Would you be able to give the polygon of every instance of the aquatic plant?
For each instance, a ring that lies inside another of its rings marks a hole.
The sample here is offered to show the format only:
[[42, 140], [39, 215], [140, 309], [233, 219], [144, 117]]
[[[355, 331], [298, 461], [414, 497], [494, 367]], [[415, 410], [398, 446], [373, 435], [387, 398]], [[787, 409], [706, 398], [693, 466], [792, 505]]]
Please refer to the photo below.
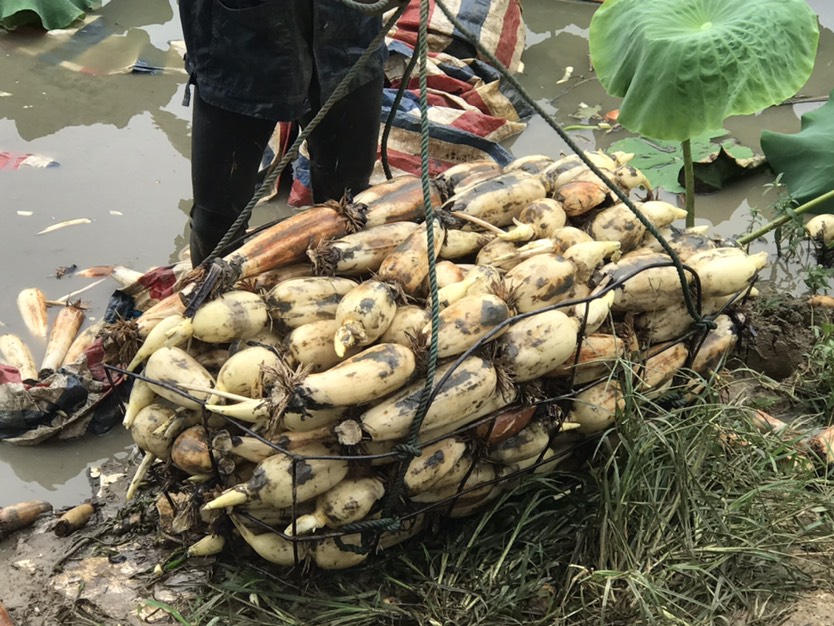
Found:
[[655, 139], [681, 141], [685, 163], [687, 224], [694, 222], [694, 182], [690, 139], [712, 131], [720, 131], [727, 116], [754, 113], [794, 95], [806, 82], [813, 69], [819, 35], [817, 18], [805, 0], [609, 0], [595, 12], [590, 29], [590, 50], [592, 62], [600, 82], [609, 94], [623, 98], [618, 121], [627, 129]]

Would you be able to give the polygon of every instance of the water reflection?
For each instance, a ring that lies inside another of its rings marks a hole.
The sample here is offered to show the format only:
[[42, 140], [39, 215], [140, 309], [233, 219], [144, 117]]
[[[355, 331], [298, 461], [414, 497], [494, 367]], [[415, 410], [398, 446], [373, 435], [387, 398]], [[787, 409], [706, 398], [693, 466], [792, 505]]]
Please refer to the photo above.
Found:
[[[18, 136], [27, 141], [50, 135], [65, 127], [90, 125], [104, 121], [123, 129], [135, 115], [151, 110], [156, 118], [185, 79], [181, 57], [167, 45], [163, 50], [153, 44], [143, 26], [168, 23], [171, 39], [180, 38], [179, 24], [173, 21], [173, 9], [169, 0], [148, 0], [138, 3], [127, 0], [114, 0], [97, 12], [90, 13], [79, 27], [48, 33], [33, 30], [0, 34], [0, 48], [15, 62], [5, 63], [0, 82], [0, 89], [11, 95], [0, 99], [0, 117], [14, 120]], [[185, 122], [169, 114], [159, 116], [158, 124], [171, 138], [175, 147], [179, 142], [172, 138], [185, 135]], [[157, 74], [141, 75], [130, 72], [138, 62], [146, 67], [159, 69]], [[181, 145], [177, 149], [185, 155]]]
[[[132, 442], [127, 432], [118, 428], [104, 437], [89, 437], [79, 441], [46, 444], [31, 448], [4, 445], [0, 450], [0, 476], [8, 486], [11, 480], [11, 488], [4, 488], [0, 506], [28, 498], [46, 499], [55, 507], [72, 505], [90, 497], [90, 486], [86, 470], [111, 458], [123, 459], [127, 457]], [[15, 483], [22, 484], [19, 488]]]

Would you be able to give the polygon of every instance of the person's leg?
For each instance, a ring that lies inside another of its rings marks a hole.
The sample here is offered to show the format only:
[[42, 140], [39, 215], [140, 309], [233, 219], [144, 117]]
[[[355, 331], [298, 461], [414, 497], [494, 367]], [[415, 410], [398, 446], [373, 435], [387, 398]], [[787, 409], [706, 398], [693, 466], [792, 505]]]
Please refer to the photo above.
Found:
[[194, 202], [191, 212], [191, 237], [190, 242], [192, 265], [197, 266], [213, 251], [253, 195], [259, 166], [265, 148], [275, 126], [275, 122], [238, 114], [211, 105], [203, 101], [195, 88], [192, 130], [192, 182]]
[[356, 194], [367, 188], [377, 153], [383, 81], [381, 77], [360, 87], [335, 104], [309, 137], [307, 142], [311, 165], [311, 184], [314, 201], [318, 203], [329, 199], [340, 200], [346, 190]]

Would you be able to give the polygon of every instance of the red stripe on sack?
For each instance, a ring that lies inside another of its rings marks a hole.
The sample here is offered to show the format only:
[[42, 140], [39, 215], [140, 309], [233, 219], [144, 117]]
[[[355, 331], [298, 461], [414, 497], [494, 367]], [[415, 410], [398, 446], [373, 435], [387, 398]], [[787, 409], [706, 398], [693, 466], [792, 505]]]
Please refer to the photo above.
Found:
[[[432, 75], [427, 77], [427, 85], [429, 88], [455, 95], [462, 95], [473, 90], [472, 84], [452, 77], [447, 75]], [[408, 88], [415, 91], [419, 89], [419, 78], [411, 78]]]
[[504, 126], [507, 122], [504, 119], [486, 115], [473, 111], [467, 111], [457, 118], [453, 125], [454, 127], [481, 137], [485, 137]]
[[87, 348], [84, 352], [86, 359], [87, 365], [93, 378], [100, 381], [107, 380], [107, 374], [104, 367], [105, 357], [105, 352], [102, 338], [97, 338], [94, 343]]
[[313, 203], [311, 189], [307, 187], [297, 179], [293, 182], [288, 200], [288, 205], [296, 207], [307, 206], [311, 206]]
[[[431, 107], [445, 107], [457, 109], [460, 109], [459, 103], [453, 101], [447, 97], [447, 93], [443, 90], [436, 90], [432, 87], [427, 93], [427, 104]], [[419, 85], [413, 87], [406, 90], [413, 95], [416, 101], [419, 101]], [[414, 110], [417, 111], [420, 110], [415, 105]]]
[[0, 364], [0, 385], [14, 383], [22, 383], [22, 379], [18, 370], [18, 369], [10, 365]]
[[485, 114], [490, 114], [491, 110], [487, 103], [476, 89], [471, 89], [467, 92], [460, 95], [466, 103], [474, 107]]
[[[391, 166], [414, 174], [419, 175], [421, 171], [421, 160], [420, 155], [414, 155], [412, 154], [389, 150], [388, 161]], [[449, 168], [452, 164], [437, 159], [429, 158], [429, 175], [435, 176]]]
[[156, 300], [160, 300], [170, 295], [177, 280], [175, 275], [170, 267], [158, 267], [143, 274], [137, 281], [140, 285], [146, 287], [151, 298]]
[[[408, 44], [414, 48], [416, 47], [418, 30], [420, 19], [420, 2], [411, 2], [406, 10], [397, 22], [396, 27], [388, 34], [392, 38]], [[430, 17], [434, 7], [434, 2], [430, 0]]]
[[[275, 132], [278, 133], [279, 138], [275, 160], [276, 164], [286, 153], [290, 144], [290, 137], [292, 133], [294, 122], [278, 122]], [[274, 182], [273, 189], [277, 194], [280, 187], [284, 172], [281, 172]]]
[[503, 25], [495, 55], [502, 64], [509, 67], [512, 61], [513, 54], [517, 43], [520, 25], [521, 25], [521, 10], [518, 4], [517, 0], [510, 0], [510, 4], [507, 9], [504, 15]]

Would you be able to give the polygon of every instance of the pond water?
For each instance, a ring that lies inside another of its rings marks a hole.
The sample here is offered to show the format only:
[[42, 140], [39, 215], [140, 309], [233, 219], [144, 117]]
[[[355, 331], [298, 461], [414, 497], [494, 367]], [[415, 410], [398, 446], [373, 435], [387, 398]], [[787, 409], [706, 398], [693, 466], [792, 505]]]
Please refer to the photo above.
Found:
[[[179, 56], [168, 42], [181, 39], [175, 0], [113, 0], [87, 18], [84, 29], [42, 35], [0, 34], [0, 152], [41, 155], [59, 163], [59, 168], [0, 170], [2, 229], [0, 233], [0, 290], [0, 331], [27, 336], [15, 306], [15, 296], [24, 288], [38, 286], [52, 300], [96, 283], [93, 279], [56, 278], [57, 267], [122, 264], [140, 271], [175, 259], [186, 244], [186, 215], [190, 204], [189, 153], [190, 111], [181, 104], [185, 76]], [[590, 73], [587, 54], [587, 29], [596, 4], [579, 0], [524, 0], [524, 15], [528, 28], [523, 85], [564, 124], [576, 124], [571, 116], [581, 104], [599, 105], [604, 112], [617, 107], [617, 101], [608, 97]], [[86, 470], [106, 457], [128, 455], [131, 441], [120, 427], [105, 436], [27, 449], [0, 444], [0, 506], [24, 499], [46, 499], [58, 508], [89, 497]], [[735, 235], [746, 229], [751, 205], [765, 211], [775, 198], [763, 193], [772, 176], [764, 172], [717, 194], [698, 197], [699, 222], [712, 224], [723, 235]], [[795, 133], [801, 114], [820, 104], [810, 103], [772, 108], [756, 116], [728, 120], [727, 129], [746, 144], [757, 148], [761, 128]], [[801, 93], [806, 96], [826, 96], [834, 86], [834, 4], [829, 0], [809, 0], [824, 27], [815, 72]], [[517, 156], [542, 153], [556, 156], [567, 148], [541, 119], [533, 118], [525, 132], [507, 144]], [[115, 284], [105, 281], [78, 296], [90, 304], [89, 319], [99, 318]], [[626, 133], [575, 132], [582, 147], [606, 147]], [[80, 217], [91, 221], [42, 235], [35, 234], [53, 224]], [[137, 61], [160, 70], [153, 73], [128, 72]], [[790, 270], [776, 267], [774, 279], [791, 284]], [[572, 79], [559, 85], [567, 65], [575, 68]], [[268, 220], [268, 210], [258, 209], [252, 223]], [[30, 343], [37, 360], [44, 347]]]

